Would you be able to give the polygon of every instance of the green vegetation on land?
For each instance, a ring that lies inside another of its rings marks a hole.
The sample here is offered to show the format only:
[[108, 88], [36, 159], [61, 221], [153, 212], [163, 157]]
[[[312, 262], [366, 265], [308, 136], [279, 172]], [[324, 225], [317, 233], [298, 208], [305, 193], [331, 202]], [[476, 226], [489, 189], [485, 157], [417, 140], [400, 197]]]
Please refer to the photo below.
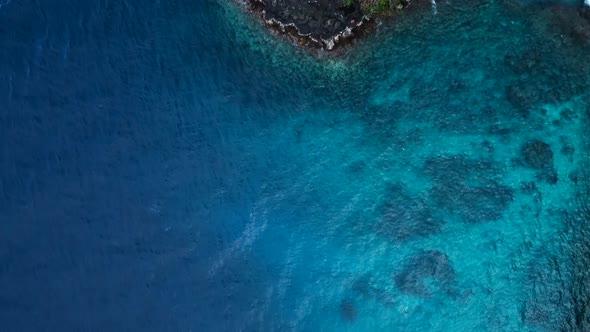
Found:
[[368, 17], [391, 14], [392, 13], [403, 8], [407, 4], [407, 0], [360, 0], [361, 8]]

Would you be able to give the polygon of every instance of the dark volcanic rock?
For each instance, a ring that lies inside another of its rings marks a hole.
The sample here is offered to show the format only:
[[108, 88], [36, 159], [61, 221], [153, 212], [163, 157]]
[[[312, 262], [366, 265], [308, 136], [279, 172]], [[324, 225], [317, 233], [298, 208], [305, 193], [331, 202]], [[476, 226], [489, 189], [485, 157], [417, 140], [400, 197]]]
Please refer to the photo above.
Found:
[[354, 29], [358, 29], [365, 21], [364, 15], [361, 10], [361, 6], [357, 0], [352, 1], [350, 5], [344, 5], [343, 0], [315, 0], [311, 1], [289, 0], [249, 0], [253, 7], [262, 13], [262, 18], [268, 25], [278, 27], [284, 32], [293, 35], [325, 49], [331, 50], [339, 42], [352, 35]]
[[362, 20], [363, 16], [361, 12], [359, 2], [353, 1], [351, 6], [343, 6], [342, 1], [334, 0], [319, 0], [311, 1], [289, 0], [265, 0], [265, 19], [269, 20], [273, 19], [285, 24], [294, 24], [302, 34], [308, 34], [317, 39], [327, 39], [332, 37], [343, 31], [348, 27], [353, 27]]
[[[250, 4], [250, 8], [257, 13], [267, 26], [276, 30], [293, 42], [301, 46], [331, 50], [345, 44], [349, 44], [353, 37], [359, 37], [376, 25], [363, 11], [363, 7], [373, 13], [372, 8], [378, 4], [371, 1], [359, 0], [243, 0]], [[377, 13], [381, 15], [391, 13], [409, 4], [407, 0], [399, 0], [395, 2], [391, 0], [387, 0], [388, 9]], [[360, 6], [363, 1], [365, 6]]]

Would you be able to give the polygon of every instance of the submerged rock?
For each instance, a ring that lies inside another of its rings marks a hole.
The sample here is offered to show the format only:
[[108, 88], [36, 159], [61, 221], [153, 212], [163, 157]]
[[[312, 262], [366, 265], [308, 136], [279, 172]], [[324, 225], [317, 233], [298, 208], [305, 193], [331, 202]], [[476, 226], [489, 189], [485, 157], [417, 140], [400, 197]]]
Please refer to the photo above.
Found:
[[574, 146], [571, 143], [565, 142], [563, 143], [560, 151], [562, 155], [567, 157], [570, 162], [574, 161], [573, 160], [573, 157], [575, 150]]
[[549, 144], [539, 140], [533, 140], [524, 144], [521, 149], [521, 154], [527, 166], [531, 168], [539, 170], [544, 169], [553, 169], [553, 153]]
[[534, 84], [530, 83], [518, 82], [514, 84], [506, 87], [506, 91], [505, 92], [506, 98], [522, 115], [527, 116], [531, 108], [536, 104], [543, 100], [544, 92], [542, 89]]
[[550, 8], [551, 16], [553, 20], [552, 24], [565, 36], [578, 43], [590, 45], [590, 8], [587, 6], [582, 6], [577, 10], [576, 6], [554, 6]]
[[538, 193], [538, 189], [535, 183], [535, 182], [530, 181], [532, 182], [527, 182], [521, 183], [521, 189], [523, 193], [529, 194], [533, 194]]
[[425, 250], [409, 258], [404, 265], [402, 269], [393, 277], [396, 287], [403, 293], [420, 297], [426, 298], [431, 296], [431, 290], [425, 284], [425, 278], [433, 278], [439, 289], [448, 294], [452, 293], [453, 287], [455, 280], [455, 272], [448, 257], [438, 250]]
[[417, 237], [425, 237], [439, 232], [442, 228], [442, 220], [435, 217], [431, 209], [425, 202], [408, 195], [402, 185], [397, 184], [395, 185], [390, 185], [386, 191], [384, 197], [385, 200], [381, 207], [381, 218], [378, 224], [378, 233], [383, 235], [396, 241], [401, 242]]
[[388, 290], [379, 288], [374, 286], [372, 282], [372, 277], [370, 273], [366, 273], [357, 279], [353, 284], [352, 289], [359, 294], [365, 299], [371, 299], [375, 300], [380, 303], [384, 306], [389, 308], [395, 303], [395, 299], [393, 295]]
[[501, 218], [505, 210], [513, 199], [513, 191], [509, 187], [502, 185], [496, 181], [497, 171], [490, 162], [466, 158], [459, 156], [445, 156], [428, 159], [425, 163], [424, 172], [432, 178], [433, 183], [430, 193], [430, 197], [437, 205], [440, 210], [445, 210], [461, 218], [464, 222], [473, 223], [493, 221]]
[[[558, 181], [558, 175], [554, 168], [553, 161], [553, 153], [549, 144], [539, 140], [534, 140], [524, 144], [521, 149], [521, 156], [524, 161], [525, 166], [532, 169], [537, 170], [536, 179], [544, 181], [550, 184], [556, 184]], [[565, 149], [564, 153], [569, 153], [569, 149]]]
[[357, 312], [356, 314], [356, 309], [354, 305], [351, 300], [347, 299], [343, 299], [340, 305], [340, 310], [341, 318], [346, 321], [354, 321], [356, 318]]
[[544, 170], [538, 173], [535, 177], [536, 179], [544, 181], [552, 185], [557, 183], [558, 181], [558, 176], [555, 170], [553, 169], [547, 169], [549, 170]]
[[357, 279], [356, 279], [352, 286], [352, 289], [360, 294], [360, 295], [365, 298], [371, 298], [376, 291], [376, 289], [372, 286], [371, 281], [372, 277], [370, 273], [366, 273]]

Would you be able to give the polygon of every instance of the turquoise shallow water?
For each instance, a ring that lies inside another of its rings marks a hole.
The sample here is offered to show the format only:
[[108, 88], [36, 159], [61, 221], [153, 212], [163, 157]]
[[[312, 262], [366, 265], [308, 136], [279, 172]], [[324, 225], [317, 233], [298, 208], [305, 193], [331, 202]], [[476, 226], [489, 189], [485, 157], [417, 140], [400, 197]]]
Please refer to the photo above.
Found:
[[0, 47], [12, 52], [0, 52], [1, 149], [0, 162], [0, 285], [0, 319], [9, 331], [134, 331], [589, 331], [587, 267], [590, 263], [588, 150], [590, 109], [590, 24], [569, 0], [567, 6], [527, 1], [439, 1], [436, 8], [413, 9], [380, 24], [376, 32], [339, 57], [318, 59], [290, 46], [245, 15], [233, 3], [213, 0], [140, 3], [88, 1], [61, 5], [22, 1], [0, 2]]
[[[586, 121], [589, 99], [590, 68], [587, 64], [588, 43], [567, 30], [581, 22], [574, 9], [510, 2], [439, 3], [436, 15], [431, 11], [414, 12], [381, 25], [376, 36], [369, 37], [342, 58], [315, 61], [261, 34], [257, 26], [246, 28], [234, 41], [245, 46], [243, 57], [253, 71], [271, 72], [266, 82], [288, 90], [289, 98], [274, 100], [272, 87], [264, 87], [253, 96], [261, 103], [244, 104], [240, 114], [250, 114], [268, 106], [268, 116], [254, 120], [259, 127], [240, 146], [251, 155], [263, 156], [268, 170], [259, 182], [242, 231], [211, 259], [210, 279], [225, 278], [234, 264], [253, 264], [265, 280], [244, 319], [253, 329], [439, 331], [539, 331], [576, 330], [566, 322], [574, 310], [572, 267], [573, 233], [583, 231], [583, 226], [571, 221], [580, 205], [574, 203], [580, 186], [587, 155]], [[231, 99], [244, 91], [238, 86], [228, 93]], [[238, 30], [249, 23], [237, 23]]]

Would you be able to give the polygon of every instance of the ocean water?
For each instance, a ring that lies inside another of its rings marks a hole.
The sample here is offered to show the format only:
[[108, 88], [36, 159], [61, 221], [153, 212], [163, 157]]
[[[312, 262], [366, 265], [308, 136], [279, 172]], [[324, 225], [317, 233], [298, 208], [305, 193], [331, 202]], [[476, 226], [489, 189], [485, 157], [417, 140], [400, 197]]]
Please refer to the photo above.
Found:
[[226, 0], [126, 2], [105, 1], [0, 0], [0, 330], [4, 331], [590, 331], [588, 272], [590, 261], [588, 152], [590, 148], [590, 22], [577, 15], [578, 4], [522, 1], [448, 1], [407, 10], [403, 15], [381, 22], [375, 34], [364, 39], [340, 57], [314, 57], [283, 42]]

